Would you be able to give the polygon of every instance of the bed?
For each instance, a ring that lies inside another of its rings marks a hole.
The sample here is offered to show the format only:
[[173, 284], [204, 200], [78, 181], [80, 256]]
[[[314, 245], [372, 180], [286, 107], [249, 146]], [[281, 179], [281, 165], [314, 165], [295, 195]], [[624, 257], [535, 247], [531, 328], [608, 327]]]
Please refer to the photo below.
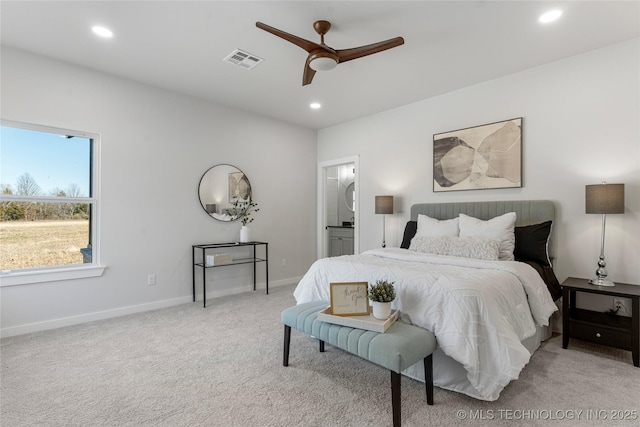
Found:
[[[390, 280], [395, 282], [397, 296], [391, 306], [399, 311], [402, 322], [420, 326], [435, 334], [439, 346], [434, 355], [434, 385], [486, 401], [496, 401], [504, 387], [517, 378], [542, 340], [550, 336], [551, 317], [556, 312], [560, 289], [552, 269], [554, 241], [555, 208], [553, 202], [541, 200], [419, 204], [411, 206], [411, 219], [406, 224], [401, 247], [374, 249], [359, 254], [319, 259], [307, 271], [294, 291], [297, 304], [317, 300], [329, 300], [329, 283], [336, 282]], [[424, 382], [424, 371], [420, 363], [402, 372], [407, 376]]]

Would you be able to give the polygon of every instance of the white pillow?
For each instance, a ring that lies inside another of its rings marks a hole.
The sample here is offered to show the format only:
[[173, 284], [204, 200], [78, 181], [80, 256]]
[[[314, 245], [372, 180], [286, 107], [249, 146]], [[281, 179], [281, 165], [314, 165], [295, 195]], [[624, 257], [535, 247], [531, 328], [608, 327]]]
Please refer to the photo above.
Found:
[[497, 239], [501, 241], [499, 260], [514, 261], [515, 236], [514, 231], [516, 216], [516, 212], [510, 212], [486, 221], [485, 221], [459, 213], [459, 219], [460, 237], [479, 236]]
[[500, 240], [477, 236], [471, 237], [443, 236], [439, 237], [417, 236], [412, 239], [409, 249], [419, 252], [486, 260], [499, 260]]
[[459, 232], [459, 218], [457, 218], [446, 220], [440, 220], [432, 218], [426, 215], [419, 214], [417, 221], [417, 230], [415, 236], [427, 236], [431, 237], [450, 236], [458, 236]]

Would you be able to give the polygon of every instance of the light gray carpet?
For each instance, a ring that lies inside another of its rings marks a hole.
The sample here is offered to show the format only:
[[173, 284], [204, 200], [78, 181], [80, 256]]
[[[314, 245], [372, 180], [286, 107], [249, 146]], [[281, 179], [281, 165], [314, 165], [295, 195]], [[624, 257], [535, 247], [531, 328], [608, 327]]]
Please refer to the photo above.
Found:
[[[207, 309], [195, 303], [54, 330], [3, 339], [1, 343], [1, 423], [3, 427], [38, 426], [391, 426], [390, 373], [384, 369], [327, 345], [326, 353], [319, 353], [316, 341], [293, 330], [290, 367], [282, 367], [282, 339], [281, 310], [294, 304], [292, 285], [273, 289], [268, 296], [259, 291], [209, 301]], [[632, 366], [630, 353], [575, 341], [565, 351], [561, 347], [561, 337], [557, 336], [543, 344], [519, 378], [508, 386], [497, 402], [482, 402], [456, 393], [435, 388], [435, 406], [427, 406], [423, 384], [404, 377], [402, 383], [402, 413], [404, 426], [535, 425], [640, 425], [640, 369]], [[611, 421], [615, 411], [636, 411], [636, 421]], [[595, 415], [607, 419], [594, 422]]]

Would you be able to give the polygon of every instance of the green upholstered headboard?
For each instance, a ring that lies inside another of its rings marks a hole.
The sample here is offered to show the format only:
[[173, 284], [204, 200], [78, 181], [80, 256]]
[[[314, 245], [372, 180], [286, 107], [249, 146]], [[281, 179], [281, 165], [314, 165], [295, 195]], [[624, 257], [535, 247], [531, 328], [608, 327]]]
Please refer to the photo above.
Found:
[[419, 213], [439, 220], [455, 218], [461, 213], [483, 220], [487, 220], [509, 212], [516, 212], [516, 226], [521, 226], [535, 224], [551, 220], [553, 224], [549, 244], [549, 255], [555, 258], [555, 230], [556, 226], [555, 215], [555, 204], [549, 200], [515, 200], [511, 201], [456, 202], [442, 203], [423, 203], [411, 205], [411, 220], [416, 221]]

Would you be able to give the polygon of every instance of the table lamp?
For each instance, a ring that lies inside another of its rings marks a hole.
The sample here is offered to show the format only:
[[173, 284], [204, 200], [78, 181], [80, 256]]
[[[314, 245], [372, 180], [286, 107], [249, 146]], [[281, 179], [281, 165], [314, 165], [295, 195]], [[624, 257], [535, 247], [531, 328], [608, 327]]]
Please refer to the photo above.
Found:
[[382, 248], [386, 247], [385, 234], [385, 214], [393, 214], [393, 196], [375, 196], [375, 214], [383, 214], [383, 235]]
[[606, 216], [608, 214], [619, 214], [624, 213], [624, 184], [607, 184], [603, 182], [602, 184], [590, 185], [586, 185], [585, 199], [586, 211], [587, 214], [602, 214], [602, 220], [601, 249], [596, 274], [596, 278], [589, 281], [590, 284], [600, 286], [613, 286], [615, 285], [611, 280], [607, 279], [608, 274], [606, 269], [606, 265], [604, 253]]

